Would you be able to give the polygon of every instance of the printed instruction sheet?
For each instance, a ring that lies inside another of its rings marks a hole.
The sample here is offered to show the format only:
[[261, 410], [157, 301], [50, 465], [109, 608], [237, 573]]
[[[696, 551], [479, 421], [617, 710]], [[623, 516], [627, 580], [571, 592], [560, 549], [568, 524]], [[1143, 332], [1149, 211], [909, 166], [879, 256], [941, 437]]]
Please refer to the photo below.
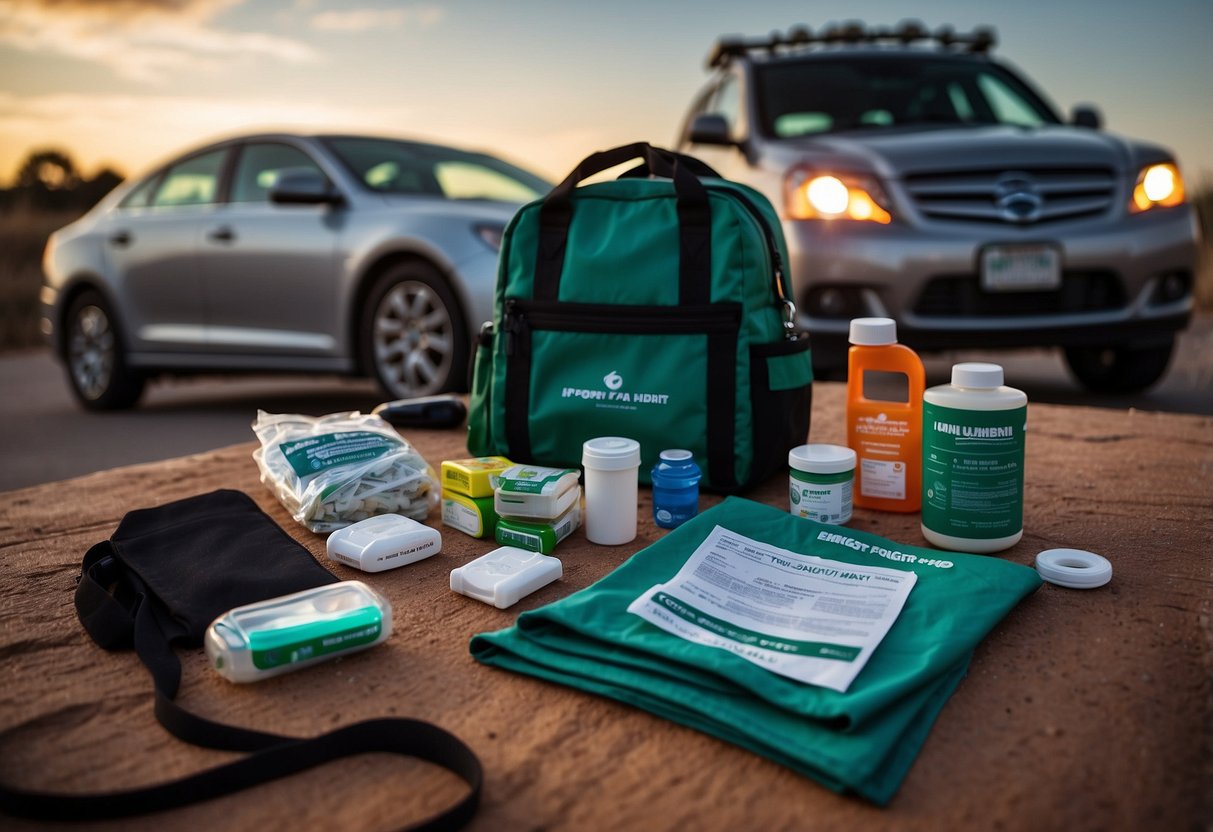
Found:
[[915, 572], [838, 562], [781, 549], [716, 526], [672, 580], [653, 587], [630, 604], [627, 610], [674, 635], [698, 643], [727, 650], [774, 673], [802, 682], [845, 692], [898, 617], [917, 578]]

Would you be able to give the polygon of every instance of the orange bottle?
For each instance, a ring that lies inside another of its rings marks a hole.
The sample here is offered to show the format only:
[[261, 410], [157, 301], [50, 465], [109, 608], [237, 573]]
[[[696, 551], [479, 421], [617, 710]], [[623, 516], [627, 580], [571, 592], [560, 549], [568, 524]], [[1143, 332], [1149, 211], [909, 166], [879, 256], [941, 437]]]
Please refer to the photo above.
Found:
[[848, 446], [857, 453], [853, 500], [854, 506], [896, 512], [917, 512], [921, 505], [921, 461], [922, 400], [925, 384], [925, 374], [922, 362], [915, 351], [896, 342], [896, 322], [888, 318], [859, 318], [851, 321], [846, 414]]

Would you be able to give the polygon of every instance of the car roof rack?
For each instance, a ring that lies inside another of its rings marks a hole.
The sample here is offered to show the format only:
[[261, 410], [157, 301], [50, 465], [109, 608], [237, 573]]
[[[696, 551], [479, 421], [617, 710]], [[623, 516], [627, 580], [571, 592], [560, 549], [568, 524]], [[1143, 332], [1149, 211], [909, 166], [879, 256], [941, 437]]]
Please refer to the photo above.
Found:
[[868, 27], [860, 21], [849, 21], [839, 24], [833, 22], [815, 33], [806, 25], [793, 26], [785, 33], [773, 32], [766, 38], [749, 39], [733, 36], [720, 38], [709, 52], [706, 65], [710, 69], [724, 66], [732, 57], [756, 51], [765, 51], [773, 57], [782, 49], [789, 50], [817, 45], [892, 43], [907, 46], [919, 41], [931, 41], [945, 49], [961, 48], [967, 53], [986, 54], [997, 44], [996, 31], [991, 27], [977, 27], [968, 33], [958, 33], [950, 26], [941, 27], [932, 32], [921, 22], [916, 20], [904, 20], [895, 27]]

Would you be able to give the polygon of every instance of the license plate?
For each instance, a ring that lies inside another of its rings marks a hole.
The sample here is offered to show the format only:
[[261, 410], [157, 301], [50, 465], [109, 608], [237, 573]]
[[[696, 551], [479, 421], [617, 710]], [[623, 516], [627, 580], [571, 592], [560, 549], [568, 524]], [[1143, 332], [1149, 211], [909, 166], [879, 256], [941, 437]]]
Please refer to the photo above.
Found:
[[981, 288], [990, 292], [1047, 291], [1061, 288], [1061, 257], [1057, 248], [1046, 245], [1015, 245], [1011, 246], [990, 246], [983, 249], [981, 256]]

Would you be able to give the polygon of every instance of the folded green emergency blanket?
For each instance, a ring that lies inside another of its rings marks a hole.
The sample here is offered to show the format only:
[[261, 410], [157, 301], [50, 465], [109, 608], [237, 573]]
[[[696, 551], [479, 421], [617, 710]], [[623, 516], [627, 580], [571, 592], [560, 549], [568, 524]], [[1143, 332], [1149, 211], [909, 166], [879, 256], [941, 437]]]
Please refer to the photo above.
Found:
[[[545, 607], [522, 614], [514, 627], [473, 637], [470, 650], [478, 661], [611, 697], [752, 750], [815, 779], [834, 791], [854, 793], [883, 806], [895, 794], [944, 704], [965, 674], [974, 648], [1013, 607], [1042, 583], [1034, 570], [993, 557], [944, 552], [894, 543], [875, 535], [801, 519], [773, 507], [732, 497], [669, 533], [592, 586]], [[876, 629], [877, 646], [860, 649], [843, 643], [870, 627]], [[798, 663], [827, 681], [814, 685], [790, 677]], [[783, 626], [815, 631], [804, 639], [768, 633]], [[880, 640], [880, 615], [897, 617]], [[847, 667], [860, 671], [847, 680]]]

